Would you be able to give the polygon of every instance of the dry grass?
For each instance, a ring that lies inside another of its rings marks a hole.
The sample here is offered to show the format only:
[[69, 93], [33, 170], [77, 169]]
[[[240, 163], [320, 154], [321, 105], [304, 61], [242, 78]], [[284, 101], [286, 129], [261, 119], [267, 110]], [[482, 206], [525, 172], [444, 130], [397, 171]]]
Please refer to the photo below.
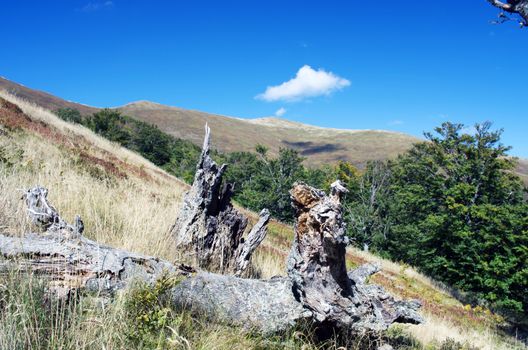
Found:
[[[373, 130], [344, 130], [321, 128], [279, 119], [255, 120], [251, 120], [229, 117], [156, 104], [148, 102], [137, 102], [121, 107], [123, 113], [143, 121], [157, 125], [161, 130], [177, 137], [189, 140], [200, 146], [203, 130], [203, 125], [207, 122], [213, 131], [212, 139], [217, 148], [223, 152], [244, 151], [254, 151], [256, 144], [266, 145], [272, 155], [277, 154], [280, 147], [296, 148], [307, 158], [306, 163], [312, 165], [319, 165], [336, 162], [340, 160], [347, 160], [359, 165], [363, 164], [368, 160], [392, 158], [410, 148], [413, 143], [418, 142], [418, 138], [402, 133]], [[215, 134], [215, 130], [222, 131]]]
[[[0, 96], [18, 104], [31, 117], [61, 131], [67, 138], [61, 143], [46, 138], [47, 134], [37, 135], [21, 131], [14, 137], [0, 137], [0, 148], [11, 160], [12, 166], [0, 166], [0, 207], [2, 214], [0, 221], [1, 231], [14, 235], [26, 233], [30, 228], [26, 222], [23, 203], [20, 198], [24, 190], [37, 184], [48, 188], [50, 200], [64, 217], [71, 220], [78, 213], [85, 221], [86, 233], [90, 238], [116, 247], [167, 258], [174, 258], [174, 251], [167, 236], [171, 222], [175, 221], [185, 184], [165, 173], [138, 155], [101, 138], [82, 126], [66, 123], [47, 111], [2, 93]], [[119, 168], [126, 174], [126, 179], [107, 173], [104, 165], [93, 161], [97, 159], [119, 165], [115, 158], [127, 165]], [[81, 157], [80, 152], [89, 154], [91, 158]], [[71, 144], [83, 140], [72, 149]]]
[[[79, 213], [85, 222], [86, 235], [102, 243], [171, 260], [175, 259], [175, 250], [168, 235], [169, 228], [176, 216], [185, 186], [182, 182], [159, 169], [138, 155], [100, 137], [81, 126], [64, 122], [51, 113], [0, 91], [0, 96], [19, 105], [32, 120], [21, 122], [20, 128], [3, 133], [0, 126], [0, 233], [19, 235], [32, 229], [26, 219], [25, 209], [20, 197], [25, 189], [38, 184], [50, 188], [50, 200], [65, 218], [70, 220]], [[382, 272], [373, 277], [373, 281], [383, 285], [391, 292], [402, 297], [411, 297], [423, 300], [426, 325], [405, 327], [410, 334], [425, 344], [434, 344], [450, 338], [485, 349], [522, 349], [521, 344], [501, 335], [495, 330], [491, 315], [469, 309], [453, 298], [448, 291], [415, 270], [351, 248], [346, 255], [351, 266], [366, 262], [378, 262], [382, 267]], [[120, 339], [113, 334], [122, 331], [115, 325], [121, 320], [123, 311], [117, 302], [114, 309], [109, 309], [102, 313], [87, 304], [84, 312], [71, 330], [70, 346], [81, 348], [95, 348], [118, 349], [124, 348]], [[238, 330], [218, 325], [194, 325], [204, 334], [191, 340], [193, 349], [226, 348], [232, 349], [277, 347], [296, 348], [300, 343], [290, 339], [274, 343], [269, 340], [248, 337]], [[284, 274], [285, 263], [292, 237], [292, 227], [274, 221], [270, 226], [270, 234], [254, 256], [259, 275], [264, 278]], [[4, 335], [4, 344], [0, 339], [0, 347], [6, 347], [9, 330], [5, 327], [15, 322], [6, 320], [10, 315], [1, 315], [0, 320], [0, 338]], [[36, 325], [28, 321], [24, 332], [29, 335]], [[245, 211], [255, 222], [256, 214]], [[187, 330], [184, 336], [190, 339], [193, 333]], [[179, 338], [183, 333], [174, 333], [175, 343]], [[187, 316], [181, 322], [191, 322]], [[62, 331], [59, 324], [55, 331]]]
[[[502, 321], [502, 317], [492, 314], [487, 310], [479, 308], [471, 308], [457, 300], [448, 288], [419, 272], [413, 267], [393, 262], [355, 248], [347, 248], [347, 265], [351, 268], [367, 262], [375, 263], [381, 266], [381, 271], [372, 277], [372, 282], [382, 285], [393, 294], [403, 298], [412, 298], [421, 300], [423, 307], [423, 314], [426, 321], [423, 325], [407, 325], [401, 326], [405, 331], [423, 344], [431, 344], [433, 350], [438, 345], [451, 339], [464, 345], [476, 347], [482, 350], [495, 350], [528, 349], [523, 343], [514, 337], [502, 334], [497, 327]], [[275, 274], [283, 275], [285, 270], [284, 260], [287, 254], [292, 234], [292, 227], [274, 221], [271, 226], [270, 234], [259, 249], [256, 261], [261, 268], [265, 277], [270, 277]]]

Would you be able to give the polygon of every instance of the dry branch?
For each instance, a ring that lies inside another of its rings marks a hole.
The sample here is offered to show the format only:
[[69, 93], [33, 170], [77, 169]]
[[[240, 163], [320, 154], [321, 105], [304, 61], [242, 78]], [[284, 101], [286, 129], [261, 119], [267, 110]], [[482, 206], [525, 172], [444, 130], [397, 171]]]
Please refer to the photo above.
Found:
[[77, 215], [73, 225], [68, 224], [64, 219], [62, 219], [57, 211], [53, 206], [49, 204], [47, 198], [48, 190], [42, 187], [37, 186], [28, 190], [24, 195], [25, 203], [26, 201], [28, 215], [31, 219], [33, 223], [41, 228], [46, 232], [51, 233], [62, 233], [63, 235], [80, 236], [85, 228], [80, 216]]
[[496, 7], [506, 12], [519, 15], [521, 18], [520, 22], [522, 26], [528, 25], [528, 0], [509, 0], [505, 2], [497, 0], [486, 0], [491, 4]]

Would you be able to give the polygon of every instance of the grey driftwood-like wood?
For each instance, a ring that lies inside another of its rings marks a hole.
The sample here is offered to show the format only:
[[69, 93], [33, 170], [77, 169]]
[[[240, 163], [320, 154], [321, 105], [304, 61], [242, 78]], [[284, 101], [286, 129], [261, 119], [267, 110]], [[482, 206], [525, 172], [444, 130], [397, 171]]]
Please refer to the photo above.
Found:
[[64, 219], [62, 219], [57, 211], [47, 200], [48, 190], [45, 188], [37, 186], [28, 190], [24, 195], [25, 203], [26, 201], [28, 215], [34, 224], [49, 233], [60, 233], [74, 237], [80, 236], [84, 229], [84, 225], [79, 215], [75, 216], [75, 221], [73, 225], [68, 224]]
[[252, 230], [245, 242], [243, 236], [248, 223], [248, 218], [234, 208], [231, 202], [233, 191], [233, 184], [222, 184], [222, 178], [227, 165], [218, 166], [210, 155], [210, 129], [206, 124], [204, 142], [191, 189], [186, 193], [177, 219], [171, 230], [177, 247], [183, 251], [192, 252], [192, 258], [199, 267], [212, 271], [241, 275], [248, 269], [252, 253], [264, 238], [267, 232], [266, 227], [269, 217], [267, 211], [262, 213], [256, 230]]
[[487, 0], [489, 3], [505, 12], [512, 14], [518, 14], [521, 18], [520, 22], [522, 26], [528, 26], [528, 0], [510, 0], [506, 1], [492, 0]]
[[134, 279], [152, 283], [163, 273], [171, 273], [186, 276], [193, 272], [192, 268], [183, 265], [177, 266], [159, 259], [105, 246], [81, 236], [75, 238], [69, 237], [62, 232], [52, 232], [47, 234], [31, 233], [23, 237], [13, 237], [0, 235], [0, 272], [4, 272], [14, 269], [21, 272], [30, 272], [34, 273], [50, 282], [50, 287], [60, 295], [67, 295], [76, 290], [85, 290], [106, 296], [124, 288]]
[[[366, 283], [367, 277], [379, 270], [377, 266], [368, 264], [347, 273], [344, 264], [345, 244], [340, 199], [346, 190], [337, 182], [332, 185], [331, 195], [303, 184], [296, 184], [290, 193], [297, 212], [294, 242], [288, 264], [288, 276], [262, 280], [250, 279], [195, 270], [189, 266], [171, 263], [155, 258], [105, 246], [79, 235], [74, 236], [67, 230], [46, 230], [43, 234], [31, 233], [21, 237], [0, 236], [0, 274], [13, 269], [23, 272], [34, 273], [49, 281], [50, 287], [63, 295], [71, 295], [72, 291], [84, 290], [110, 297], [116, 292], [125, 288], [136, 280], [152, 283], [162, 275], [171, 274], [182, 277], [182, 281], [170, 290], [172, 304], [175, 309], [186, 308], [204, 317], [266, 334], [284, 331], [298, 324], [310, 324], [321, 329], [338, 329], [356, 332], [377, 331], [385, 329], [393, 322], [420, 323], [422, 319], [417, 312], [420, 304], [414, 301], [397, 301], [380, 287]], [[25, 201], [33, 209], [27, 212], [34, 218], [43, 218], [51, 211], [59, 217], [57, 211], [46, 201], [36, 205], [34, 201]], [[249, 237], [261, 237], [260, 229], [269, 218], [265, 211]], [[40, 193], [44, 199], [48, 191], [41, 188], [27, 193]], [[48, 221], [44, 220], [44, 227], [51, 227]]]
[[334, 327], [352, 329], [359, 331], [370, 330], [377, 331], [385, 329], [394, 322], [419, 323], [423, 321], [417, 311], [421, 304], [417, 301], [398, 301], [386, 293], [381, 287], [365, 284], [367, 277], [379, 270], [376, 266], [367, 264], [354, 271], [347, 273], [345, 257], [347, 241], [342, 214], [341, 198], [348, 191], [337, 181], [331, 185], [331, 192], [329, 197], [322, 191], [301, 183], [296, 183], [291, 191], [292, 203], [296, 211], [295, 235], [287, 265], [289, 277], [293, 283], [293, 291], [305, 309], [310, 310], [315, 321], [321, 324], [329, 324]]
[[253, 253], [263, 240], [266, 236], [267, 232], [267, 225], [270, 219], [270, 214], [269, 210], [263, 209], [260, 213], [258, 222], [254, 225], [248, 235], [246, 240], [238, 247], [238, 251], [235, 255], [236, 257], [236, 261], [235, 276], [241, 276], [248, 269], [250, 262], [251, 257]]

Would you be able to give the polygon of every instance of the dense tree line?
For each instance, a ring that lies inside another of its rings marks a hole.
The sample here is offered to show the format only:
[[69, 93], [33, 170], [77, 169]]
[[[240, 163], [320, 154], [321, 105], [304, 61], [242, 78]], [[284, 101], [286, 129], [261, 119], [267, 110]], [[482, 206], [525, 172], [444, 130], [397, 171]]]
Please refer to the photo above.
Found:
[[[509, 149], [500, 143], [501, 131], [492, 131], [489, 123], [477, 125], [472, 133], [464, 132], [464, 125], [445, 123], [433, 133], [426, 133], [427, 142], [419, 143], [393, 161], [384, 162], [370, 162], [362, 172], [349, 163], [341, 162], [336, 165], [314, 169], [303, 166], [303, 159], [295, 150], [281, 149], [276, 157], [270, 156], [265, 146], [257, 145], [255, 152], [214, 153], [215, 161], [229, 164], [225, 177], [227, 181], [235, 184], [234, 199], [243, 206], [256, 211], [267, 207], [275, 218], [290, 223], [293, 215], [288, 192], [295, 181], [303, 181], [325, 190], [336, 177], [341, 179], [350, 191], [345, 204], [345, 213], [348, 233], [352, 242], [360, 248], [372, 250], [388, 258], [412, 264], [427, 274], [465, 292], [476, 303], [482, 303], [520, 318], [528, 312], [528, 205], [523, 197], [525, 188], [514, 173], [515, 161], [506, 155]], [[66, 120], [83, 124], [105, 137], [139, 153], [157, 165], [188, 182], [192, 181], [200, 149], [192, 143], [169, 136], [154, 126], [122, 115], [116, 110], [105, 109], [83, 119], [76, 110], [60, 110], [56, 113]]]
[[106, 138], [122, 145], [127, 148], [137, 152], [150, 161], [166, 170], [170, 173], [188, 182], [192, 181], [194, 175], [196, 163], [200, 153], [200, 148], [189, 141], [179, 139], [166, 134], [153, 125], [122, 115], [119, 111], [112, 109], [104, 109], [90, 116], [82, 117], [79, 111], [69, 108], [56, 110], [56, 114], [64, 120], [76, 123], [80, 123]]
[[472, 133], [464, 132], [464, 125], [445, 123], [433, 133], [424, 134], [429, 142], [420, 143], [394, 161], [369, 164], [364, 173], [351, 180], [356, 182], [355, 192], [348, 197], [347, 214], [350, 235], [359, 247], [368, 247], [389, 258], [412, 264], [431, 276], [468, 293], [468, 297], [475, 303], [485, 303], [497, 310], [504, 311], [518, 318], [525, 317], [528, 310], [528, 206], [523, 197], [524, 188], [520, 180], [514, 173], [515, 161], [506, 155], [509, 148], [500, 143], [501, 131], [492, 131], [489, 123], [477, 125]]

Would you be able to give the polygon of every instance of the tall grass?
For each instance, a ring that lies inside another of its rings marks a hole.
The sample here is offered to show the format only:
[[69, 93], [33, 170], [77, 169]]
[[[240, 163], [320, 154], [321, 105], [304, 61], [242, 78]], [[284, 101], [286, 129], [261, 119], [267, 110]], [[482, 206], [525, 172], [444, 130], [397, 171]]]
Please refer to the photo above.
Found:
[[[186, 185], [137, 155], [96, 135], [84, 127], [64, 122], [51, 113], [0, 91], [0, 96], [17, 104], [30, 117], [60, 131], [66, 137], [61, 142], [36, 133], [13, 129], [7, 133], [0, 132], [0, 234], [20, 235], [36, 229], [27, 221], [22, 195], [25, 190], [37, 184], [48, 187], [50, 200], [65, 219], [71, 221], [77, 213], [84, 219], [86, 236], [101, 243], [170, 260], [178, 260], [177, 253], [168, 234], [170, 226], [175, 220]], [[123, 349], [156, 347], [180, 349], [266, 349], [271, 348], [336, 349], [345, 343], [349, 349], [364, 349], [366, 339], [334, 340], [316, 344], [309, 336], [310, 332], [297, 331], [278, 337], [263, 337], [247, 334], [239, 329], [211, 323], [183, 312], [171, 312], [167, 321], [151, 335], [160, 342], [154, 345], [131, 340], [130, 333], [131, 321], [130, 294], [119, 295], [112, 303], [103, 302], [96, 296], [79, 295], [68, 303], [57, 302], [47, 296], [44, 282], [13, 270], [10, 274], [0, 274], [0, 349]], [[482, 349], [523, 349], [522, 345], [513, 339], [506, 340], [487, 328], [463, 327], [431, 311], [426, 316], [428, 323], [419, 326], [397, 327], [389, 340], [403, 349], [426, 349], [422, 344], [428, 344], [429, 349], [441, 348], [451, 338], [462, 344], [473, 344]], [[291, 228], [274, 222], [269, 236], [254, 257], [258, 275], [265, 278], [284, 273], [286, 256], [291, 238]], [[448, 293], [414, 270], [356, 251], [349, 251], [355, 259], [380, 262], [388, 279], [404, 276], [428, 296], [441, 295], [441, 302], [429, 301], [437, 309], [458, 304]], [[116, 164], [127, 176], [121, 177], [108, 171], [100, 164], [89, 160], [93, 158]], [[81, 152], [89, 154], [92, 158], [80, 157]], [[255, 220], [255, 214], [247, 212]]]

